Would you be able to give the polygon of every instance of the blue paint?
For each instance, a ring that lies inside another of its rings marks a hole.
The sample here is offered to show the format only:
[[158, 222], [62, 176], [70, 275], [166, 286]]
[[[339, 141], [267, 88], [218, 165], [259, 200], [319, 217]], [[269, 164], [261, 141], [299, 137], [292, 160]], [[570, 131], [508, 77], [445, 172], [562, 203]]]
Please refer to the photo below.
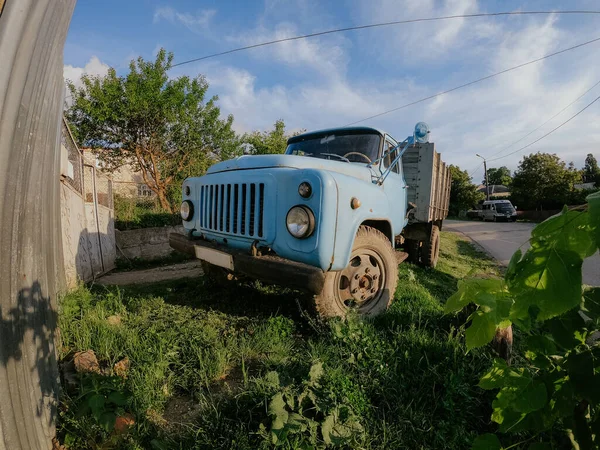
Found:
[[[356, 231], [366, 221], [379, 221], [391, 231], [387, 237], [392, 241], [406, 227], [407, 194], [402, 169], [400, 150], [408, 143], [427, 138], [428, 126], [418, 123], [415, 134], [400, 144], [385, 133], [369, 128], [335, 129], [309, 133], [289, 139], [296, 142], [306, 139], [328, 139], [329, 134], [339, 133], [338, 139], [344, 139], [346, 132], [365, 133], [377, 135], [380, 142], [376, 159], [370, 162], [349, 162], [339, 159], [326, 159], [288, 154], [245, 156], [213, 165], [205, 176], [190, 178], [185, 181], [183, 199], [193, 201], [195, 214], [190, 222], [184, 222], [184, 227], [195, 235], [234, 248], [250, 251], [253, 244], [261, 248], [270, 248], [281, 257], [319, 267], [324, 270], [341, 270], [348, 264]], [[291, 207], [303, 204], [313, 212], [316, 225], [312, 235], [304, 239], [297, 239], [287, 231], [286, 216]], [[312, 187], [312, 194], [307, 200], [298, 194], [298, 185], [307, 181]], [[362, 204], [358, 209], [351, 209], [352, 198], [358, 198]], [[185, 196], [185, 185], [190, 187], [190, 194]], [[325, 140], [320, 143], [329, 147], [329, 141]], [[396, 168], [392, 170], [394, 160]]]

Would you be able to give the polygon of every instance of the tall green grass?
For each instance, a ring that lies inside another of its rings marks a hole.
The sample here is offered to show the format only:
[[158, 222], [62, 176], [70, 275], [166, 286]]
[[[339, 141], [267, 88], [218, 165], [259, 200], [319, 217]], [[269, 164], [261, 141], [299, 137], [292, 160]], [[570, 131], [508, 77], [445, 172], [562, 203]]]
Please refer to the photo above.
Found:
[[[274, 416], [271, 401], [279, 394], [294, 400], [294, 411], [318, 427], [315, 435], [310, 428], [290, 431], [280, 445], [284, 448], [324, 448], [325, 417], [337, 417], [340, 424], [349, 417], [358, 424], [340, 443], [347, 448], [385, 449], [398, 448], [469, 448], [475, 435], [490, 430], [490, 396], [476, 387], [480, 374], [488, 367], [491, 356], [487, 351], [466, 352], [459, 320], [443, 315], [443, 303], [455, 289], [457, 280], [473, 269], [493, 273], [496, 265], [455, 234], [444, 233], [438, 270], [430, 270], [407, 264], [400, 265], [396, 300], [388, 312], [372, 320], [320, 321], [311, 314], [307, 299], [297, 292], [251, 283], [216, 289], [198, 279], [131, 287], [124, 290], [101, 288], [81, 289], [66, 296], [61, 303], [62, 360], [67, 361], [75, 351], [93, 349], [108, 374], [115, 362], [127, 356], [132, 364], [125, 384], [131, 397], [127, 409], [136, 416], [136, 426], [127, 434], [114, 437], [77, 414], [77, 389], [67, 386], [60, 408], [58, 435], [63, 441], [68, 435], [71, 448], [92, 448], [110, 442], [111, 448], [271, 448], [274, 444], [270, 431]], [[323, 374], [313, 383], [311, 368], [322, 365]], [[307, 402], [302, 393], [310, 393], [310, 408], [301, 409], [296, 400]], [[112, 326], [106, 318], [118, 314], [122, 323]]]

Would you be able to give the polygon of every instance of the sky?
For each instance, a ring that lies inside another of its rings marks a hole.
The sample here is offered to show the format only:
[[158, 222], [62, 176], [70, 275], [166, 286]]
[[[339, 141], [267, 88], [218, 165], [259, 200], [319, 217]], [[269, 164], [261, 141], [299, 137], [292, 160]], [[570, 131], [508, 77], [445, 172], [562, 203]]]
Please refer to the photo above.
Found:
[[[223, 118], [233, 113], [236, 132], [271, 129], [275, 121], [283, 118], [288, 131], [342, 126], [568, 47], [600, 37], [600, 15], [549, 15], [472, 18], [391, 26], [308, 38], [226, 55], [173, 68], [170, 76], [205, 76], [210, 85], [209, 95], [217, 95]], [[600, 10], [599, 0], [562, 1], [424, 0], [243, 0], [106, 0], [102, 1], [78, 0], [65, 46], [64, 77], [76, 81], [83, 74], [104, 75], [110, 65], [125, 76], [131, 58], [153, 59], [160, 47], [174, 53], [174, 63], [256, 43], [326, 30], [389, 21], [459, 14], [568, 9]], [[488, 167], [506, 166], [515, 170], [523, 155], [540, 151], [554, 153], [582, 168], [588, 152], [600, 159], [600, 100], [553, 134], [521, 152], [493, 161], [541, 137], [600, 95], [600, 84], [536, 132], [524, 137], [582, 95], [600, 80], [600, 41], [431, 100], [359, 123], [381, 129], [401, 140], [411, 134], [417, 121], [428, 122], [432, 140], [445, 161], [473, 173], [473, 182], [480, 182], [484, 174], [477, 153], [489, 159]]]

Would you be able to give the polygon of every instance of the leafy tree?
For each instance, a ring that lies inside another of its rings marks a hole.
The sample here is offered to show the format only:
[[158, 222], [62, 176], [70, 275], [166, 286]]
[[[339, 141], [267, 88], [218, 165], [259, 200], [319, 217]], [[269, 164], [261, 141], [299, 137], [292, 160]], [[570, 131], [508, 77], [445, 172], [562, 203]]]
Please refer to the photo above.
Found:
[[583, 171], [583, 178], [584, 182], [594, 182], [598, 185], [600, 185], [600, 169], [597, 162], [596, 158], [592, 154], [588, 154], [585, 160], [585, 165]]
[[[587, 197], [587, 210], [580, 211], [567, 209], [537, 226], [531, 233], [530, 248], [523, 254], [520, 249], [512, 256], [503, 279], [482, 275], [458, 281], [458, 290], [445, 304], [445, 313], [456, 313], [474, 302], [476, 309], [470, 308], [469, 325], [465, 332], [467, 350], [482, 347], [496, 337], [498, 328], [518, 327], [523, 357], [515, 368], [498, 358], [479, 382], [479, 388], [498, 391], [492, 406], [491, 420], [496, 422], [500, 433], [531, 433], [529, 449], [556, 448], [550, 443], [542, 443], [550, 437], [549, 430], [563, 431], [577, 450], [600, 449], [600, 288], [582, 285], [582, 267], [585, 259], [597, 254], [600, 241], [600, 192]], [[472, 449], [500, 450], [504, 448], [498, 436], [486, 434], [475, 439]]]
[[242, 145], [247, 147], [250, 154], [258, 155], [269, 154], [280, 154], [284, 153], [287, 146], [287, 141], [289, 137], [285, 132], [285, 124], [283, 120], [280, 119], [275, 122], [273, 130], [267, 131], [255, 131], [248, 134], [244, 134], [241, 138]]
[[451, 186], [449, 212], [450, 215], [457, 216], [460, 211], [471, 208], [484, 198], [484, 194], [477, 191], [477, 187], [471, 183], [471, 179], [467, 171], [461, 170], [458, 166], [450, 165], [449, 167], [452, 178]]
[[83, 75], [82, 87], [78, 88], [70, 81], [68, 85], [72, 98], [72, 104], [67, 111], [67, 117], [79, 142], [94, 149], [106, 171], [113, 171], [126, 164], [141, 172], [144, 181], [157, 196], [162, 208], [168, 211], [173, 211], [168, 196], [171, 186], [180, 184], [184, 176], [201, 174], [214, 160], [226, 158], [238, 148], [236, 137], [232, 129], [233, 115], [224, 120], [220, 119], [220, 109], [216, 106], [217, 96], [205, 101], [208, 84], [204, 76], [171, 78], [167, 73], [172, 66], [173, 54], [161, 49], [158, 53], [155, 61], [146, 61], [140, 57], [130, 62], [129, 73], [125, 76], [118, 76], [115, 70], [111, 68], [105, 77]]
[[[505, 166], [497, 168], [491, 168], [487, 170], [488, 179], [489, 185], [497, 185], [510, 186], [512, 179], [510, 170]], [[485, 178], [482, 183], [485, 185]]]
[[511, 201], [525, 209], [557, 209], [568, 203], [570, 194], [573, 189], [573, 184], [580, 180], [580, 174], [574, 170], [570, 170], [565, 163], [556, 154], [538, 153], [524, 157], [513, 177]]

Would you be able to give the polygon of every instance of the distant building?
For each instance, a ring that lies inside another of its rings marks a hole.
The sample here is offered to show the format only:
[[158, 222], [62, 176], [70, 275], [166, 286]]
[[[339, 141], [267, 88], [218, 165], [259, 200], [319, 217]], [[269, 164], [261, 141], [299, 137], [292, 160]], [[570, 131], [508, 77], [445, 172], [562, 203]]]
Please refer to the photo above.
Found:
[[[131, 198], [147, 199], [154, 198], [155, 194], [144, 181], [141, 172], [135, 170], [131, 165], [127, 164], [115, 171], [111, 173], [113, 185], [113, 193], [122, 197]], [[94, 161], [94, 165], [100, 169], [103, 169], [100, 162], [90, 149], [83, 149], [84, 158], [89, 162]]]
[[[510, 189], [507, 187], [503, 185], [490, 185], [489, 188], [489, 196], [502, 197], [506, 197], [510, 196]], [[486, 193], [486, 186], [484, 185], [479, 185], [477, 189], [478, 192]]]
[[588, 183], [583, 183], [575, 184], [572, 186], [576, 189], [591, 190], [595, 189], [595, 182], [586, 182]]

